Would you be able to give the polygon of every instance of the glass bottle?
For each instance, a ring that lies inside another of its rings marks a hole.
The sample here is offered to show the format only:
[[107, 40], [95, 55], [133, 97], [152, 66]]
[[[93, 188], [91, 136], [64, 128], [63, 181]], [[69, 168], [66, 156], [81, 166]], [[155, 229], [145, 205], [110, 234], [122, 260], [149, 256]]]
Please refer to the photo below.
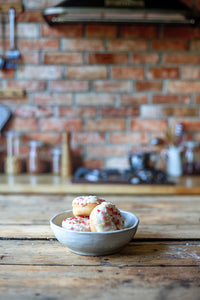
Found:
[[184, 155], [184, 159], [183, 168], [184, 174], [190, 175], [194, 175], [197, 174], [197, 163], [198, 165], [197, 156], [197, 151], [198, 143], [194, 141], [188, 141], [184, 143], [186, 148]]
[[52, 157], [52, 161], [51, 170], [54, 175], [60, 175], [61, 171], [61, 148], [57, 147], [56, 147], [51, 150]]
[[10, 174], [17, 174], [22, 172], [23, 166], [22, 161], [20, 158], [20, 153], [19, 149], [20, 141], [20, 136], [19, 134], [12, 131], [8, 131], [5, 135], [6, 135], [7, 149], [7, 157], [6, 155], [5, 160], [4, 167], [5, 173]]
[[27, 162], [27, 169], [28, 173], [33, 174], [37, 174], [44, 173], [45, 171], [45, 166], [44, 162], [42, 158], [42, 149], [43, 143], [44, 142], [40, 141], [33, 140], [28, 143], [30, 148], [28, 157]]

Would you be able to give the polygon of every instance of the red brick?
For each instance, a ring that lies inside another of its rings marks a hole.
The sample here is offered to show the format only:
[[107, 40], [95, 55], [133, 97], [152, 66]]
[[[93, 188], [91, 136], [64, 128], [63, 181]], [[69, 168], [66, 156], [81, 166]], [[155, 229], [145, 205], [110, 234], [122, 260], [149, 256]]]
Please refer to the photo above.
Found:
[[21, 13], [16, 16], [16, 21], [19, 22], [36, 23], [40, 23], [44, 22], [44, 17], [43, 19], [42, 12], [40, 10], [30, 11], [25, 10], [25, 11]]
[[200, 29], [197, 27], [193, 27], [189, 25], [187, 26], [167, 26], [163, 28], [163, 38], [173, 38], [177, 39], [177, 37], [180, 39], [190, 39], [199, 38], [200, 36]]
[[143, 79], [144, 77], [144, 68], [142, 67], [112, 67], [111, 70], [111, 76], [115, 79]]
[[161, 110], [159, 106], [151, 105], [142, 105], [141, 108], [141, 114], [140, 112], [141, 117], [146, 118], [157, 118], [161, 116]]
[[195, 104], [200, 104], [200, 95], [196, 95], [194, 101]]
[[83, 55], [80, 53], [67, 53], [57, 52], [55, 53], [45, 53], [44, 56], [44, 64], [53, 64], [53, 65], [57, 64], [61, 64], [76, 65], [83, 64]]
[[185, 79], [190, 79], [188, 80], [196, 79], [200, 79], [200, 68], [194, 67], [183, 67], [182, 70], [182, 78]]
[[[25, 4], [25, 8], [30, 9], [42, 9], [48, 7], [53, 6], [59, 3], [58, 2], [57, 0], [42, 0], [44, 1], [38, 0], [26, 0]], [[10, 1], [12, 0], [8, 0]]]
[[21, 88], [27, 91], [42, 91], [46, 89], [46, 82], [44, 81], [34, 81], [30, 80], [26, 81], [26, 80], [15, 81], [11, 80], [13, 81], [6, 81], [5, 83], [5, 87], [10, 88]]
[[130, 82], [126, 81], [115, 81], [117, 82], [109, 81], [95, 81], [94, 84], [94, 89], [95, 91], [112, 92], [130, 92], [131, 90], [131, 86]]
[[39, 38], [39, 33], [38, 24], [32, 23], [18, 23], [16, 29], [16, 37], [17, 35], [18, 39], [20, 38], [27, 38], [32, 39]]
[[73, 104], [73, 99], [72, 94], [62, 93], [53, 93], [49, 94], [43, 93], [37, 93], [33, 95], [33, 102], [34, 104], [47, 105], [67, 105], [69, 106]]
[[52, 79], [58, 79], [62, 77], [62, 69], [61, 67], [53, 66], [24, 66], [24, 67], [19, 69], [17, 73], [18, 73], [17, 75], [18, 79], [47, 79], [45, 80]]
[[131, 37], [136, 38], [134, 37], [143, 38], [153, 38], [158, 37], [158, 26], [144, 25], [124, 25], [126, 26], [122, 26], [121, 29], [120, 35], [123, 37]]
[[93, 107], [85, 107], [87, 108], [81, 107], [83, 108], [77, 107], [59, 107], [58, 110], [58, 116], [70, 118], [87, 117], [96, 117], [97, 113], [97, 109]]
[[88, 56], [88, 63], [91, 64], [124, 64], [128, 63], [128, 54], [119, 53], [113, 54], [115, 53], [89, 53]]
[[21, 52], [20, 56], [20, 60], [19, 62], [23, 64], [39, 64], [40, 62], [40, 60], [39, 53], [35, 52], [31, 52], [30, 54], [30, 52], [26, 53], [25, 52], [23, 53]]
[[14, 78], [14, 70], [0, 70], [0, 79], [9, 79]]
[[83, 26], [80, 24], [76, 25], [72, 24], [69, 24], [61, 26], [49, 26], [46, 24], [41, 26], [41, 36], [46, 37], [51, 37], [49, 38], [56, 37], [65, 37], [63, 38], [70, 37], [82, 37], [83, 35]]
[[62, 44], [62, 50], [66, 50], [83, 51], [92, 51], [104, 50], [103, 40], [92, 39], [88, 39], [84, 38], [85, 39], [64, 39]]
[[134, 107], [109, 107], [105, 108], [105, 107], [100, 109], [100, 115], [103, 117], [121, 117], [138, 116], [140, 112], [138, 105]]
[[186, 117], [188, 116], [193, 117], [197, 117], [199, 114], [199, 110], [197, 108], [189, 107], [164, 107], [163, 109], [162, 107], [162, 112], [163, 116], [169, 116], [182, 117]]
[[199, 93], [200, 91], [200, 85], [199, 81], [169, 81], [167, 85], [167, 92], [174, 93]]
[[126, 94], [128, 95], [124, 94], [126, 95], [120, 95], [120, 104], [123, 105], [132, 105], [137, 104], [139, 105], [143, 104], [147, 104], [148, 100], [148, 96], [145, 94]]
[[45, 143], [53, 145], [60, 144], [62, 141], [62, 134], [57, 132], [55, 133], [33, 132], [35, 133], [27, 133], [23, 134], [22, 139], [22, 140], [24, 143], [28, 143], [31, 140], [36, 140], [43, 141]]
[[89, 24], [87, 25], [86, 26], [86, 36], [89, 37], [96, 37], [111, 38], [115, 38], [117, 35], [118, 29], [116, 25], [98, 24]]
[[135, 85], [136, 87], [136, 91], [161, 91], [162, 89], [162, 83], [160, 82], [143, 81], [142, 81], [138, 81], [138, 83], [137, 81]]
[[115, 96], [111, 94], [103, 93], [82, 93], [76, 95], [76, 105], [81, 106], [93, 106], [97, 107], [102, 106], [113, 106], [115, 102]]
[[152, 98], [152, 103], [159, 104], [174, 104], [174, 103], [178, 104], [182, 104], [189, 105], [191, 102], [191, 97], [189, 95], [185, 96], [179, 95], [164, 95], [160, 94], [162, 95], [153, 95]]
[[82, 145], [83, 144], [104, 144], [105, 142], [105, 137], [103, 133], [95, 132], [83, 132], [79, 133], [73, 133], [72, 139], [72, 143], [75, 144], [75, 143], [78, 144]]
[[151, 46], [152, 49], [158, 51], [185, 51], [189, 49], [189, 43], [187, 41], [177, 40], [153, 40]]
[[[59, 46], [59, 40], [57, 39], [29, 39], [31, 40], [25, 39], [21, 39], [18, 41], [18, 45], [19, 49], [28, 50], [32, 51], [33, 50], [58, 50]], [[30, 53], [29, 55], [31, 55]]]
[[172, 78], [177, 79], [179, 76], [179, 69], [174, 67], [156, 67], [152, 68], [149, 68], [148, 72], [147, 73], [147, 78], [152, 79], [159, 79]]
[[131, 130], [148, 131], [161, 131], [166, 130], [167, 126], [168, 125], [166, 120], [158, 120], [146, 119], [143, 119], [139, 120], [131, 120], [130, 127]]
[[130, 40], [116, 39], [112, 39], [114, 40], [109, 40], [107, 43], [107, 47], [108, 51], [143, 51], [147, 50], [147, 41], [145, 40]]
[[37, 131], [38, 129], [38, 120], [36, 119], [28, 118], [12, 118], [8, 124], [7, 129], [8, 130], [15, 130], [20, 132]]
[[191, 43], [191, 49], [194, 51], [199, 51], [200, 49], [200, 41], [198, 40], [192, 40]]
[[103, 169], [104, 167], [104, 160], [102, 159], [96, 159], [98, 158], [92, 159], [88, 159], [86, 158], [82, 164], [84, 167], [94, 169]]
[[88, 120], [86, 123], [86, 130], [89, 131], [110, 131], [125, 130], [126, 124], [125, 125], [125, 120], [121, 119], [113, 119], [115, 118], [109, 119], [102, 119], [102, 118], [98, 120]]
[[68, 120], [64, 119], [53, 118], [51, 119], [44, 119], [40, 120], [40, 130], [43, 131], [64, 131], [62, 130], [71, 131], [78, 131], [82, 130], [82, 121], [79, 119], [72, 119]]
[[36, 106], [17, 106], [14, 110], [14, 114], [16, 117], [27, 118], [34, 118], [45, 117], [49, 117], [53, 115], [53, 111], [52, 107]]
[[124, 132], [126, 133], [110, 133], [109, 138], [109, 142], [112, 144], [129, 144], [131, 143], [132, 145], [137, 144], [137, 145], [141, 143], [143, 144], [148, 142], [148, 137], [147, 133], [140, 133], [136, 132], [132, 133], [130, 132], [128, 133]]
[[174, 64], [199, 64], [200, 60], [200, 59], [199, 55], [195, 54], [187, 53], [186, 54], [180, 53], [176, 54], [175, 53], [171, 54], [164, 54], [163, 57], [163, 61], [166, 65], [167, 63]]
[[61, 80], [59, 81], [52, 81], [49, 83], [49, 87], [50, 91], [63, 92], [85, 92], [89, 90], [89, 85], [88, 81], [71, 81]]
[[184, 118], [185, 119], [182, 119], [180, 120], [184, 127], [186, 132], [191, 131], [195, 131], [199, 132], [200, 130], [200, 120], [196, 120], [192, 119], [194, 120], [188, 119], [188, 120]]
[[107, 78], [107, 71], [106, 67], [92, 66], [85, 66], [81, 67], [68, 67], [67, 70], [67, 78], [72, 79], [103, 79]]
[[14, 105], [19, 104], [28, 104], [29, 102], [29, 95], [25, 95], [24, 97], [20, 97], [12, 98], [14, 97], [9, 98], [5, 97], [6, 98], [0, 98], [0, 103], [6, 105], [6, 106], [14, 104]]
[[110, 157], [117, 156], [126, 156], [127, 154], [127, 150], [125, 146], [98, 146], [100, 145], [96, 146], [92, 145], [94, 146], [88, 146], [87, 148], [87, 152], [89, 156], [98, 157], [107, 157], [112, 156]]
[[135, 53], [132, 55], [132, 59], [133, 63], [146, 64], [154, 64], [159, 62], [160, 58], [159, 54], [157, 53]]

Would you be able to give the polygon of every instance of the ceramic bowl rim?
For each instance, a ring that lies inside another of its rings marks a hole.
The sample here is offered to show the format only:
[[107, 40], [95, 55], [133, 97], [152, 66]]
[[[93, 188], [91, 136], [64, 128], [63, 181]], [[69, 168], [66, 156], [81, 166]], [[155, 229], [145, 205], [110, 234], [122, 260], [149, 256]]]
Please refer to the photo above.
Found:
[[62, 230], [65, 232], [74, 233], [72, 234], [91, 235], [103, 235], [116, 234], [120, 234], [118, 233], [129, 231], [135, 228], [139, 225], [139, 219], [134, 213], [124, 210], [119, 209], [121, 213], [123, 213], [131, 215], [135, 220], [133, 225], [129, 227], [127, 227], [123, 229], [113, 231], [101, 232], [86, 232], [73, 230], [67, 229], [61, 226], [57, 225], [54, 221], [55, 218], [65, 213], [72, 213], [72, 210], [68, 210], [60, 212], [53, 216], [50, 220], [50, 225], [52, 225], [59, 229], [57, 230]]

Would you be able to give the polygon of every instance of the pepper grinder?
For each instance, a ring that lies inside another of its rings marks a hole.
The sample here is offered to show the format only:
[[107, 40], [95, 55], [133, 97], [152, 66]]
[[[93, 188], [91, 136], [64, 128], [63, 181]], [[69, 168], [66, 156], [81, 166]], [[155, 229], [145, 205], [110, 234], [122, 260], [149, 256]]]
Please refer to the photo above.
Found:
[[70, 146], [70, 134], [68, 133], [63, 133], [62, 138], [62, 149], [61, 166], [61, 174], [62, 178], [67, 178], [71, 177], [72, 173], [71, 159]]

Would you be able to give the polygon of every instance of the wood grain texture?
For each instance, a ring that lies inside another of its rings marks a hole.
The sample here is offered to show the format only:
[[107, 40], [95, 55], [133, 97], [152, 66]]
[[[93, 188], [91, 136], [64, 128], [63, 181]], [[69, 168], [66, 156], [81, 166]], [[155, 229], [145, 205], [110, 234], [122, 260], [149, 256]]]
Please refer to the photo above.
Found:
[[118, 253], [107, 256], [81, 256], [71, 252], [57, 241], [50, 230], [49, 219], [55, 214], [64, 210], [70, 209], [74, 194], [58, 195], [0, 195], [0, 209], [1, 213], [0, 226], [0, 299], [75, 299], [79, 300], [90, 299], [136, 299], [146, 300], [148, 294], [148, 300], [199, 300], [200, 290], [200, 213], [199, 196], [172, 196], [106, 195], [105, 199], [114, 203], [120, 208], [134, 212], [140, 219], [138, 231], [134, 239]]

